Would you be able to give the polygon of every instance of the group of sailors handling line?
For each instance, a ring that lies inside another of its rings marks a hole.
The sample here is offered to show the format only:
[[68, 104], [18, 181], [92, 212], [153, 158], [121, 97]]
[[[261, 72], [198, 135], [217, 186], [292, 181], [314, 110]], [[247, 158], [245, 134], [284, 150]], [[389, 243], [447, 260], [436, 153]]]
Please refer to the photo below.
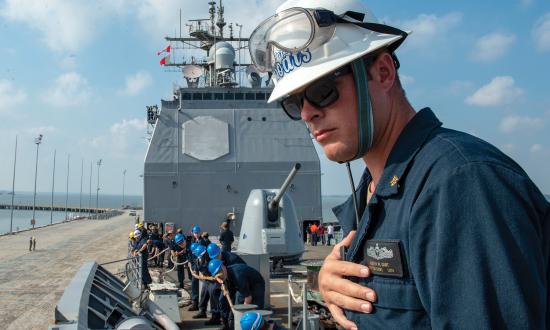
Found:
[[[219, 239], [221, 246], [211, 242], [207, 232], [203, 232], [198, 225], [193, 226], [190, 235], [185, 235], [181, 228], [174, 232], [170, 231], [161, 236], [157, 227], [152, 226], [146, 231], [142, 223], [136, 224], [135, 231], [130, 232], [129, 239], [129, 249], [133, 256], [141, 256], [141, 273], [142, 285], [147, 286], [153, 282], [149, 273], [148, 264], [149, 258], [154, 267], [163, 267], [166, 258], [168, 270], [176, 269], [179, 288], [184, 289], [185, 267], [191, 283], [191, 304], [188, 310], [198, 312], [191, 318], [196, 319], [208, 318], [207, 309], [209, 303], [211, 316], [203, 325], [207, 326], [220, 325], [220, 329], [226, 330], [234, 328], [234, 320], [232, 310], [232, 304], [254, 304], [260, 310], [264, 308], [265, 282], [261, 274], [255, 269], [247, 265], [243, 259], [230, 250], [235, 237], [229, 227], [229, 221], [233, 220], [230, 212], [227, 219], [222, 223]], [[265, 320], [260, 313], [252, 311], [246, 313], [241, 319], [241, 328], [248, 330], [273, 329], [284, 329], [272, 321]], [[199, 293], [199, 282], [202, 282], [202, 288]]]

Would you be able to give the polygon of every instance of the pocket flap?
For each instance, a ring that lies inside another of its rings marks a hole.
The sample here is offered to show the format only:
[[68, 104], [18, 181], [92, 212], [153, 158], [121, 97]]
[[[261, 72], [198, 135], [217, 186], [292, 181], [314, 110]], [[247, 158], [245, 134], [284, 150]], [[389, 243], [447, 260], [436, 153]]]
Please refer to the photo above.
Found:
[[413, 310], [423, 310], [424, 307], [421, 301], [414, 281], [410, 279], [393, 279], [377, 277], [367, 279], [364, 284], [376, 292], [377, 300], [374, 304], [375, 307], [394, 309]]

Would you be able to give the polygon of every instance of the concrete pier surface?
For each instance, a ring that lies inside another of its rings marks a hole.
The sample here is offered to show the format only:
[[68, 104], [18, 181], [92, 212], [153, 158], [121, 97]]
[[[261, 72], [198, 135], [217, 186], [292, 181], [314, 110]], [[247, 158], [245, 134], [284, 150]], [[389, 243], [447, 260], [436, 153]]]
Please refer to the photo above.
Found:
[[[135, 217], [125, 214], [106, 220], [78, 220], [35, 229], [12, 235], [0, 236], [0, 324], [2, 329], [47, 329], [53, 322], [55, 307], [65, 289], [84, 262], [92, 260], [101, 263], [127, 258], [128, 233], [134, 228]], [[272, 318], [287, 326], [287, 277], [271, 278], [271, 308], [274, 313]], [[183, 321], [179, 327], [183, 329], [216, 329], [220, 326], [204, 326], [205, 319], [195, 320], [190, 317], [197, 312], [189, 312], [186, 307], [180, 310]], [[314, 247], [307, 245], [303, 260], [324, 258], [330, 252], [332, 247], [322, 246]], [[289, 267], [295, 275], [295, 280], [305, 281], [305, 266], [296, 265]], [[104, 267], [113, 273], [123, 270], [125, 262], [108, 264]], [[36, 250], [29, 253], [29, 239], [32, 236], [36, 237]], [[176, 271], [168, 274], [168, 280], [176, 282]], [[301, 310], [301, 305], [293, 303], [294, 312]], [[191, 285], [186, 277], [186, 289]]]
[[[125, 258], [127, 253], [127, 235], [134, 227], [134, 217], [130, 217], [127, 212], [122, 215], [106, 220], [79, 220], [36, 229], [13, 235], [0, 236], [0, 323], [3, 329], [47, 329], [48, 325], [53, 324], [54, 308], [66, 288], [83, 262], [94, 260], [100, 263]], [[110, 272], [117, 272], [125, 263], [118, 263], [105, 266]], [[29, 252], [29, 238], [32, 236], [36, 237], [36, 251]]]

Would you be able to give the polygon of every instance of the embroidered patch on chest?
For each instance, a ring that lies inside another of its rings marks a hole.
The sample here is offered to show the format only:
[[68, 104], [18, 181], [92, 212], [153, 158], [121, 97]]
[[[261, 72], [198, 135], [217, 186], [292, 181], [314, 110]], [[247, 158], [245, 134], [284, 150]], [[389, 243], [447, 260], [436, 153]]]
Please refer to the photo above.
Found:
[[366, 260], [366, 263], [373, 274], [382, 276], [397, 277], [403, 277], [403, 266], [399, 244], [400, 240], [368, 240], [365, 245], [364, 255]]

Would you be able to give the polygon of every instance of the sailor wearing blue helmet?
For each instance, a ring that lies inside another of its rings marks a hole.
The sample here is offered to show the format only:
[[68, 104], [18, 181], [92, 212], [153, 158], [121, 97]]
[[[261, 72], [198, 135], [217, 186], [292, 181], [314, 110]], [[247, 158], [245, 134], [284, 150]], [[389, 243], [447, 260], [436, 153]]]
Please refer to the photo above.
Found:
[[187, 249], [185, 237], [182, 233], [177, 233], [174, 239], [174, 243], [172, 250], [172, 256], [176, 258], [177, 267], [176, 267], [179, 285], [179, 288], [184, 288], [185, 273], [185, 269], [183, 264], [187, 259]]
[[[197, 278], [193, 277], [191, 281], [191, 297], [192, 303], [188, 310], [189, 311], [199, 311], [199, 281]], [[191, 242], [204, 245], [206, 247], [208, 244], [202, 239], [201, 234], [202, 232], [200, 226], [196, 225], [191, 229], [192, 235]], [[197, 267], [194, 271], [199, 271], [196, 257], [193, 254], [192, 258]]]
[[[235, 264], [226, 267], [221, 260], [215, 259], [210, 261], [208, 268], [212, 276], [214, 276], [219, 283], [223, 283], [231, 300], [235, 298], [236, 304], [252, 304], [257, 305], [259, 309], [264, 309], [265, 282], [261, 274], [255, 269], [245, 264]], [[230, 309], [226, 299], [221, 299], [221, 305], [222, 321], [224, 325], [229, 327]]]
[[203, 257], [206, 252], [207, 249], [204, 245], [198, 244], [193, 251], [193, 254], [198, 258], [199, 258]]
[[193, 319], [207, 318], [206, 310], [209, 302], [210, 304], [211, 318], [204, 323], [205, 326], [217, 325], [221, 324], [220, 315], [220, 304], [219, 299], [221, 295], [221, 289], [220, 285], [217, 281], [207, 280], [204, 277], [208, 276], [208, 263], [210, 259], [207, 252], [207, 247], [197, 243], [193, 251], [193, 253], [197, 260], [197, 271], [194, 275], [198, 277], [200, 282], [202, 282], [202, 289], [199, 298], [198, 313], [192, 316]]

